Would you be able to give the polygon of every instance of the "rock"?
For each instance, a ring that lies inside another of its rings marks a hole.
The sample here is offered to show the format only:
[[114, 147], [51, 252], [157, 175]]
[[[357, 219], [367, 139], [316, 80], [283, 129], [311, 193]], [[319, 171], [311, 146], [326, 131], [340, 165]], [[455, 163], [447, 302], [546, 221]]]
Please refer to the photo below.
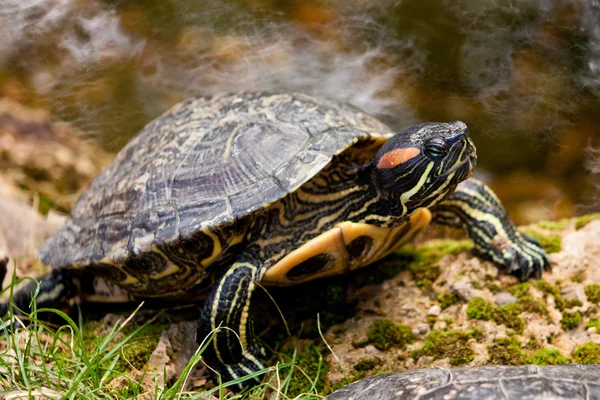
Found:
[[428, 311], [427, 315], [436, 317], [440, 315], [441, 311], [441, 307], [440, 306], [436, 304], [437, 305], [433, 305]]
[[424, 336], [429, 333], [430, 329], [428, 324], [424, 323], [420, 323], [422, 324], [417, 324], [412, 330], [413, 335], [417, 336], [418, 337]]
[[377, 355], [381, 354], [381, 351], [371, 344], [370, 344], [366, 346], [365, 346], [364, 350], [366, 354], [373, 355]]
[[191, 321], [189, 322], [182, 322], [171, 326], [168, 331], [162, 332], [160, 339], [146, 366], [147, 373], [143, 376], [142, 385], [149, 389], [154, 389], [157, 385], [162, 388], [165, 382], [168, 384], [179, 376], [197, 349], [196, 336], [197, 326], [195, 322]]
[[[600, 337], [595, 328], [585, 328], [586, 323], [597, 315], [598, 305], [588, 299], [584, 289], [588, 285], [600, 282], [600, 220], [592, 221], [579, 230], [575, 230], [575, 220], [571, 220], [561, 228], [547, 232], [536, 226], [537, 233], [562, 236], [562, 250], [549, 255], [554, 270], [544, 272], [543, 281], [531, 279], [523, 284], [513, 276], [501, 274], [493, 263], [478, 259], [471, 251], [441, 258], [435, 265], [440, 268], [440, 275], [432, 284], [435, 294], [456, 293], [459, 302], [442, 310], [437, 297], [431, 293], [431, 289], [419, 289], [409, 274], [403, 272], [379, 285], [369, 285], [369, 294], [356, 299], [358, 312], [343, 324], [345, 338], [365, 338], [373, 321], [373, 315], [407, 325], [413, 334], [413, 341], [403, 349], [393, 347], [376, 355], [381, 363], [368, 374], [386, 371], [394, 371], [432, 366], [448, 367], [453, 366], [476, 366], [489, 364], [488, 346], [500, 346], [510, 338], [521, 344], [523, 357], [534, 357], [538, 351], [545, 349], [558, 351], [572, 362], [576, 361], [573, 354], [576, 348], [586, 343], [600, 343]], [[330, 359], [330, 374], [336, 374], [351, 371], [355, 363], [368, 355], [364, 348], [353, 348], [351, 339], [331, 342], [332, 352], [338, 356], [342, 365]], [[505, 309], [509, 314], [499, 314], [492, 320], [470, 319], [466, 312], [470, 300], [479, 296], [495, 308], [511, 304], [520, 304], [523, 308]], [[581, 322], [574, 328], [564, 329], [561, 325], [565, 312], [582, 314]], [[445, 335], [475, 334], [460, 348], [453, 348], [451, 340], [444, 340]], [[473, 353], [452, 366], [450, 359], [455, 352], [462, 352], [467, 346]], [[524, 324], [510, 324], [520, 318]], [[333, 325], [328, 332], [333, 332], [340, 327]], [[514, 296], [519, 290], [524, 296]], [[581, 301], [581, 307], [575, 300]], [[565, 302], [570, 304], [566, 309]]]
[[562, 252], [566, 258], [571, 261], [568, 265], [575, 267], [583, 267], [592, 281], [600, 282], [600, 239], [600, 220], [594, 220], [581, 229], [565, 236], [562, 240]]
[[584, 288], [580, 286], [571, 286], [573, 287], [568, 287], [562, 290], [561, 294], [565, 299], [570, 300], [578, 300], [583, 303], [587, 300], [587, 298], [584, 291]]
[[331, 372], [327, 375], [327, 379], [330, 385], [335, 385], [341, 381], [345, 378], [345, 375], [344, 374], [340, 372], [336, 372], [332, 373]]
[[497, 306], [502, 306], [510, 304], [513, 304], [517, 302], [517, 298], [513, 295], [507, 292], [500, 292], [496, 294], [495, 293], [494, 298], [495, 302]]
[[470, 279], [464, 277], [456, 281], [450, 283], [449, 287], [450, 291], [455, 293], [464, 301], [470, 300], [473, 296], [473, 285]]

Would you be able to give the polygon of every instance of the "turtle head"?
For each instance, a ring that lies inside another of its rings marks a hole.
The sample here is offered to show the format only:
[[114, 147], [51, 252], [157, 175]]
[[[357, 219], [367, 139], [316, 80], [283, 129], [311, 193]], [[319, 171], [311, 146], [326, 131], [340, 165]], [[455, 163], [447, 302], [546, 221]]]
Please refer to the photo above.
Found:
[[468, 136], [467, 126], [463, 122], [458, 121], [450, 123], [426, 123], [410, 127], [393, 136], [381, 147], [371, 163], [371, 178], [378, 192], [392, 203], [400, 205], [402, 215], [410, 214], [418, 208], [432, 206], [440, 202], [453, 192], [457, 184], [471, 176], [476, 162], [476, 156], [474, 144]]

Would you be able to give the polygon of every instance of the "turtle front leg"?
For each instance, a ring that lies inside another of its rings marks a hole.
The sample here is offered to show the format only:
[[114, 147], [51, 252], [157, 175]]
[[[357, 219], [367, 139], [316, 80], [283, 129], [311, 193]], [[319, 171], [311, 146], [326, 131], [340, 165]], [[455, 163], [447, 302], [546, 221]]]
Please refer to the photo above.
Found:
[[473, 241], [475, 249], [485, 258], [495, 262], [504, 268], [508, 272], [524, 280], [533, 274], [540, 279], [543, 270], [551, 270], [551, 266], [544, 251], [536, 240], [519, 232], [507, 215], [506, 211], [493, 191], [479, 180], [470, 179], [459, 184], [455, 192], [439, 205], [432, 209], [435, 223], [464, 229]]
[[241, 258], [222, 274], [219, 280], [215, 284], [204, 306], [199, 323], [197, 340], [200, 343], [214, 331], [214, 335], [205, 355], [206, 364], [220, 375], [222, 382], [227, 382], [258, 371], [267, 367], [264, 361], [265, 353], [264, 349], [255, 339], [252, 320], [250, 314], [250, 299], [259, 278], [259, 267], [255, 261], [249, 259]]

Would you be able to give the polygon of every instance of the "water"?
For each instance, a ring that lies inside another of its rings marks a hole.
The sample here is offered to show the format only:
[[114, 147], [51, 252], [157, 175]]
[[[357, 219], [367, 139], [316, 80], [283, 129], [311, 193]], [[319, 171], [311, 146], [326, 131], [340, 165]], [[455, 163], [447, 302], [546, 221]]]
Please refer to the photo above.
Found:
[[146, 1], [50, 0], [0, 0], [0, 94], [50, 110], [56, 117], [69, 121], [110, 150], [117, 150], [146, 123], [183, 98], [231, 90], [293, 90], [348, 101], [383, 119], [396, 130], [424, 120], [443, 121], [461, 119], [469, 125], [480, 155], [480, 176], [489, 181], [508, 205], [514, 217], [521, 222], [567, 216], [600, 209], [597, 185], [600, 139], [600, 6], [597, 1], [394, 0], [296, 1], [270, 0], [156, 0]]

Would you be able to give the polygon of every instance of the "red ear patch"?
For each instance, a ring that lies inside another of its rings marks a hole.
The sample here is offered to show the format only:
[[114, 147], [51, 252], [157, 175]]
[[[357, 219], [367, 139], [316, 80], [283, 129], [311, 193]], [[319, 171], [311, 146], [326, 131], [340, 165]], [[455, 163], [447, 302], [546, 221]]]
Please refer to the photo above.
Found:
[[400, 148], [388, 152], [383, 155], [377, 164], [377, 168], [392, 168], [409, 160], [420, 154], [420, 150], [417, 148]]

